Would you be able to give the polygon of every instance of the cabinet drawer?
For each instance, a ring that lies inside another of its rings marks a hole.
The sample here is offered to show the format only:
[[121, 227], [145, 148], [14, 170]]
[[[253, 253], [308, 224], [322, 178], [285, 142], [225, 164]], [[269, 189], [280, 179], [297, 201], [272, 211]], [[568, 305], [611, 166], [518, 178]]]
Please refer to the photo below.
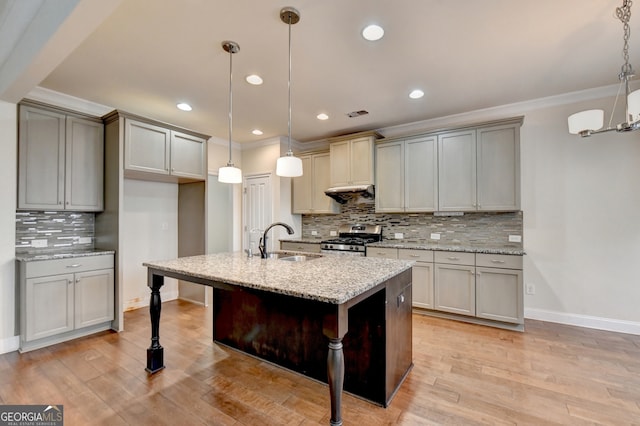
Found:
[[370, 247], [366, 247], [366, 256], [368, 257], [383, 258], [398, 259], [398, 248], [392, 248]]
[[486, 254], [480, 254], [480, 253], [476, 255], [476, 266], [483, 267], [490, 267], [512, 269], [522, 269], [522, 256], [516, 255], [508, 255]]
[[110, 254], [106, 255], [88, 256], [84, 256], [72, 258], [58, 259], [37, 261], [25, 262], [25, 278], [30, 278], [34, 277], [55, 275], [80, 272], [102, 269], [114, 268], [114, 257]]
[[429, 250], [409, 249], [398, 249], [398, 258], [402, 260], [410, 260], [422, 262], [433, 262], [434, 258], [433, 251]]
[[281, 242], [281, 250], [298, 251], [314, 253], [320, 253], [320, 243], [306, 243], [298, 242], [300, 243], [292, 242]]
[[437, 263], [453, 264], [462, 265], [466, 265], [475, 266], [475, 254], [473, 253], [462, 252], [446, 251], [434, 251], [434, 261]]

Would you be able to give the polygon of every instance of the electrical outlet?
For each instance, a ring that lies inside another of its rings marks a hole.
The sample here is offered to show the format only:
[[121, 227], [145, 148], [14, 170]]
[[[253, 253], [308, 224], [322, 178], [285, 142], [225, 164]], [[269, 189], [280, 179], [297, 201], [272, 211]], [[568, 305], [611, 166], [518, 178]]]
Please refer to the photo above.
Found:
[[397, 239], [403, 239], [404, 237], [403, 233], [394, 233], [394, 238]]
[[535, 295], [536, 291], [535, 284], [532, 284], [530, 283], [526, 285], [526, 294], [529, 295]]
[[335, 231], [330, 231], [330, 236], [337, 236], [337, 232]]
[[35, 239], [31, 241], [31, 246], [33, 247], [42, 248], [46, 248], [48, 245], [48, 240], [44, 239]]
[[518, 243], [522, 242], [522, 238], [521, 235], [509, 235], [508, 237], [508, 241], [510, 242], [514, 242]]
[[440, 240], [441, 237], [440, 233], [431, 233], [430, 235], [430, 239], [435, 240]]
[[92, 242], [92, 238], [90, 237], [79, 237], [78, 242], [80, 244], [90, 244]]
[[311, 233], [312, 236], [317, 236], [318, 234], [319, 233], [315, 230], [312, 230]]
[[161, 225], [162, 230], [166, 230], [164, 231], [168, 230], [169, 227], [167, 222], [163, 222]]

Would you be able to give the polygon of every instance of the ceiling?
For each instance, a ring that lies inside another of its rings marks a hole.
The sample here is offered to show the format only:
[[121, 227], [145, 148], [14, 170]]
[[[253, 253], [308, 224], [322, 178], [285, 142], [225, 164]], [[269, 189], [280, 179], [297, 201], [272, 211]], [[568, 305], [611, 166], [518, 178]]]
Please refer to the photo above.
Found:
[[[365, 130], [370, 130], [617, 83], [617, 75], [622, 64], [622, 25], [614, 13], [621, 0], [379, 0], [126, 0], [39, 85], [43, 87], [226, 139], [228, 135], [229, 55], [220, 47], [224, 39], [239, 43], [241, 51], [233, 56], [233, 141], [250, 142], [287, 134], [288, 27], [278, 18], [281, 7], [294, 6], [301, 14], [300, 22], [292, 26], [292, 138], [302, 142]], [[631, 61], [640, 65], [640, 17], [631, 20]], [[385, 37], [376, 43], [364, 40], [359, 33], [368, 23], [377, 23], [385, 28]], [[265, 80], [262, 86], [250, 86], [243, 78], [256, 72]], [[421, 88], [426, 96], [415, 101], [407, 97], [413, 88]], [[194, 106], [191, 112], [178, 111], [174, 105], [182, 100]], [[370, 114], [350, 119], [346, 113], [364, 109]], [[331, 117], [325, 121], [317, 120], [316, 115], [323, 112]], [[261, 137], [250, 134], [255, 127], [265, 132]]]

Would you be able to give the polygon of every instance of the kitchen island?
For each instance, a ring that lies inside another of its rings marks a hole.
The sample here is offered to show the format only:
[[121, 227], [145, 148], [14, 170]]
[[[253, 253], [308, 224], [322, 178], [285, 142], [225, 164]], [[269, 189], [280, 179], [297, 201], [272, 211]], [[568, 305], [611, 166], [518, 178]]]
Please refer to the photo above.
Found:
[[148, 284], [150, 288], [151, 344], [147, 351], [147, 372], [154, 373], [164, 369], [164, 352], [159, 339], [161, 302], [160, 292], [165, 276], [213, 287], [214, 340], [328, 383], [331, 406], [331, 424], [342, 425], [341, 410], [342, 389], [387, 407], [412, 365], [411, 338], [411, 262], [351, 256], [307, 256], [307, 260], [293, 261], [283, 259], [284, 253], [275, 258], [263, 259], [236, 253], [222, 253], [143, 263], [148, 269]]

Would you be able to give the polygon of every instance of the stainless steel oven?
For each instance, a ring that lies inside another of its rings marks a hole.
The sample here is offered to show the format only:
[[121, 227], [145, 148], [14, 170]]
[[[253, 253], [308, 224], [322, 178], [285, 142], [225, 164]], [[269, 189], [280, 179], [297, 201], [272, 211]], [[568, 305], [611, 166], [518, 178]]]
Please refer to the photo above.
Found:
[[337, 238], [321, 241], [321, 251], [325, 253], [365, 256], [366, 251], [366, 244], [380, 241], [382, 238], [382, 227], [379, 225], [348, 224], [339, 226]]

